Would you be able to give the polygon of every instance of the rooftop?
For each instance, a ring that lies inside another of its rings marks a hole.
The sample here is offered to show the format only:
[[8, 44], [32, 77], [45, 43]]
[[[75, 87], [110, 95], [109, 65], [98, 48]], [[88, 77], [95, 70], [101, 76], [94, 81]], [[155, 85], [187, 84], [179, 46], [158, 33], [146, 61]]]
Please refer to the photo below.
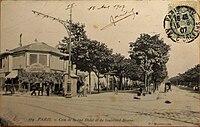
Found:
[[31, 44], [30, 44], [20, 47], [18, 47], [14, 49], [1, 53], [0, 54], [0, 55], [7, 54], [11, 54], [19, 52], [27, 51], [31, 51], [44, 52], [52, 53], [64, 56], [68, 56], [68, 54], [61, 53], [58, 49], [48, 45], [46, 43], [42, 42], [36, 42]]

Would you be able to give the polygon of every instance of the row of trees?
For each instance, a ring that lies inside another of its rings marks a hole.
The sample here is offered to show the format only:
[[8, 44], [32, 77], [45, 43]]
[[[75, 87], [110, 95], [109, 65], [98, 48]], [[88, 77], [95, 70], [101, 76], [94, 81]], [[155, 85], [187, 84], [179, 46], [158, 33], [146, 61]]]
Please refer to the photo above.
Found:
[[185, 72], [181, 74], [179, 73], [177, 76], [170, 78], [170, 80], [173, 84], [182, 85], [186, 85], [191, 87], [199, 85], [200, 81], [200, 64], [199, 64], [194, 67], [190, 69], [189, 69]]
[[[160, 39], [158, 35], [151, 36], [147, 34], [142, 34], [136, 41], [130, 43], [130, 58], [126, 58], [119, 53], [113, 53], [112, 49], [109, 49], [106, 44], [98, 41], [89, 39], [86, 34], [86, 32], [84, 28], [85, 26], [81, 24], [77, 23], [72, 23], [71, 32], [72, 38], [72, 61], [76, 66], [78, 70], [85, 71], [89, 72], [89, 86], [91, 86], [91, 72], [94, 71], [99, 80], [100, 74], [106, 74], [111, 72], [115, 74], [120, 79], [119, 88], [122, 89], [122, 81], [123, 77], [131, 78], [129, 79], [134, 80], [144, 81], [146, 87], [150, 83], [158, 84], [163, 81], [167, 74], [166, 64], [168, 60], [169, 55], [168, 54], [170, 47], [164, 43], [162, 39]], [[62, 52], [67, 53], [68, 49], [68, 44], [70, 41], [68, 37], [64, 37], [64, 39], [59, 44], [59, 48]], [[99, 90], [99, 81], [98, 82], [98, 92]]]
[[144, 76], [144, 80], [143, 80], [145, 85], [146, 91], [150, 91], [150, 84], [153, 84], [154, 86], [154, 90], [157, 89], [159, 84], [164, 81], [168, 74], [167, 73], [166, 63], [168, 62], [169, 58], [169, 54], [170, 46], [165, 43], [164, 43], [163, 39], [160, 39], [159, 35], [155, 35], [151, 36], [147, 34], [141, 34], [139, 38], [134, 42], [131, 42], [130, 45], [130, 55], [131, 59], [135, 60], [137, 65], [141, 68]]

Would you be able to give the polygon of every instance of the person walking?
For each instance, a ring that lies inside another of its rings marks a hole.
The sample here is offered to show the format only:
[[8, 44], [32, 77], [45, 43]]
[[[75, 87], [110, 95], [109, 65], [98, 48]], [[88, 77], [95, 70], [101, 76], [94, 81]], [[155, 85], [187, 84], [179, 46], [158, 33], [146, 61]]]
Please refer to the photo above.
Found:
[[87, 97], [88, 89], [88, 84], [86, 85], [84, 85], [84, 97]]
[[48, 88], [46, 88], [47, 96], [49, 96], [49, 92], [50, 90], [48, 82], [46, 87]]
[[142, 87], [140, 87], [138, 92], [137, 95], [140, 96], [142, 95], [143, 91]]
[[168, 82], [168, 87], [170, 91], [172, 91], [171, 84], [171, 82]]
[[165, 83], [164, 90], [165, 94], [167, 91], [167, 84]]
[[32, 86], [32, 91], [31, 96], [34, 94], [36, 97], [36, 85], [34, 83]]
[[7, 94], [7, 91], [10, 91], [11, 96], [13, 93], [13, 91], [12, 84], [6, 84], [5, 87], [6, 89], [5, 94]]
[[40, 91], [42, 96], [43, 96], [43, 86], [41, 82], [39, 85], [38, 96], [40, 96]]
[[83, 96], [83, 87], [85, 86], [80, 86], [78, 93], [78, 97]]
[[118, 89], [116, 84], [115, 86], [115, 90], [114, 90], [116, 95], [118, 95]]

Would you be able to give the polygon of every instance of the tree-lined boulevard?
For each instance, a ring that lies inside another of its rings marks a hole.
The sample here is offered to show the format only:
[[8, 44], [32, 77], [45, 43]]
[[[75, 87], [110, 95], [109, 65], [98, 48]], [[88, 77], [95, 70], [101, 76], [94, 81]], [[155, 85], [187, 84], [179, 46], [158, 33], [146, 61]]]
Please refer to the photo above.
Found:
[[[35, 53], [35, 62], [22, 68], [14, 69], [18, 71], [14, 77], [7, 78], [8, 72], [4, 75], [5, 81], [0, 92], [0, 125], [7, 125], [38, 126], [96, 126], [155, 126], [200, 126], [199, 90], [200, 86], [200, 63], [193, 66], [195, 62], [191, 63], [191, 70], [184, 66], [185, 72], [180, 73], [173, 77], [169, 77], [169, 72], [168, 64], [170, 60], [176, 61], [176, 59], [170, 59], [171, 55], [176, 54], [174, 47], [168, 41], [167, 35], [163, 35], [164, 28], [162, 32], [154, 31], [156, 32], [143, 31], [147, 29], [158, 29], [152, 27], [160, 25], [153, 25], [149, 28], [144, 25], [144, 29], [138, 34], [134, 31], [129, 31], [125, 33], [120, 29], [116, 29], [120, 34], [118, 43], [126, 43], [129, 50], [126, 50], [127, 56], [107, 44], [111, 43], [116, 44], [110, 39], [107, 40], [111, 42], [105, 42], [98, 38], [91, 38], [86, 31], [89, 31], [83, 22], [75, 22], [72, 15], [76, 5], [75, 3], [68, 3], [66, 10], [68, 16], [67, 20], [60, 19], [36, 10], [31, 10], [34, 15], [57, 22], [59, 25], [63, 25], [66, 33], [61, 39], [54, 42], [57, 53], [47, 54], [54, 48], [46, 51], [46, 63], [44, 66], [39, 62], [44, 59], [40, 55], [45, 52], [43, 50], [39, 55], [37, 50], [30, 51], [29, 56], [34, 51]], [[140, 16], [140, 10], [137, 13], [132, 6], [130, 12], [122, 5], [114, 5], [114, 11], [121, 11], [114, 17], [110, 16], [111, 23], [99, 30], [96, 34], [100, 31], [102, 35], [107, 32], [120, 21], [122, 24], [131, 17], [135, 20], [135, 16]], [[27, 67], [35, 64], [42, 65], [41, 67], [48, 67], [49, 71], [27, 71]], [[104, 4], [99, 8], [90, 5], [86, 10], [93, 13], [95, 9], [100, 10], [112, 8]], [[17, 91], [12, 81], [15, 77], [17, 81]], [[134, 36], [132, 40], [125, 42], [127, 36]], [[118, 34], [113, 33], [114, 34], [106, 37], [110, 38], [115, 38]], [[51, 64], [52, 54], [57, 55]], [[58, 69], [50, 66], [60, 64]], [[178, 72], [175, 65], [173, 74]], [[20, 34], [20, 44], [23, 48], [21, 41], [22, 34]], [[180, 45], [179, 50], [184, 50]], [[61, 64], [57, 61], [63, 60]], [[30, 60], [28, 56], [25, 60]], [[4, 65], [2, 61], [2, 71]], [[42, 91], [42, 96], [38, 95]], [[182, 56], [178, 53], [177, 57]], [[28, 52], [24, 49], [23, 52]], [[42, 6], [45, 7], [47, 3]], [[130, 29], [137, 29], [133, 27]], [[2, 54], [2, 60], [4, 59]], [[104, 36], [99, 37], [104, 38]]]
[[[157, 90], [159, 85], [166, 79], [168, 74], [166, 64], [169, 60], [169, 56], [170, 46], [165, 43], [159, 34], [154, 35], [144, 34], [146, 33], [141, 34], [135, 41], [129, 43], [130, 51], [129, 50], [130, 57], [126, 58], [119, 53], [113, 53], [113, 49], [109, 49], [105, 43], [94, 40], [88, 39], [87, 34], [86, 36], [85, 26], [79, 23], [72, 23], [67, 26], [71, 31], [70, 37], [65, 37], [58, 45], [58, 49], [64, 53], [68, 53], [70, 42], [72, 45], [72, 61], [76, 66], [77, 70], [85, 71], [89, 73], [89, 78], [92, 71], [94, 72], [98, 78], [98, 94], [99, 92], [99, 82], [100, 74], [106, 75], [106, 74], [114, 72], [114, 75], [119, 78], [119, 83], [115, 84], [115, 88], [116, 87], [121, 90], [125, 88], [122, 83], [122, 78], [128, 78], [134, 81], [140, 81], [144, 83], [144, 85], [142, 89], [146, 92], [151, 92]], [[150, 88], [150, 84], [153, 84], [153, 88]], [[91, 86], [91, 81], [89, 81], [89, 86]]]

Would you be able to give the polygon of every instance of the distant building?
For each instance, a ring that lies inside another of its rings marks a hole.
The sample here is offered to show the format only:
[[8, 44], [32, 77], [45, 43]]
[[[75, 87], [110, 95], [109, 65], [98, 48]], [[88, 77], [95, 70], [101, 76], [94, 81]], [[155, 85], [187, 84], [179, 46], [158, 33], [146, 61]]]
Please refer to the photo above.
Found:
[[[100, 74], [99, 77], [99, 89], [100, 91], [105, 90], [103, 91], [110, 90], [114, 90], [114, 86], [117, 85], [117, 81], [119, 80], [115, 75], [114, 73], [108, 73], [104, 75]], [[90, 74], [91, 78], [90, 76], [90, 81], [89, 80], [89, 73], [87, 72], [78, 71], [78, 75], [81, 76], [85, 78], [84, 80], [84, 84], [88, 84], [88, 85], [89, 85], [89, 90], [89, 92], [92, 91], [90, 92], [98, 91], [98, 78], [95, 73], [95, 72], [92, 71]], [[90, 83], [91, 81], [91, 85], [90, 86], [89, 83], [90, 85], [89, 81]]]
[[[36, 82], [34, 83], [41, 82], [45, 85], [46, 82], [51, 83], [52, 91], [55, 92], [61, 92], [60, 90], [66, 89], [67, 82], [67, 78], [68, 66], [68, 54], [61, 53], [58, 49], [55, 48], [50, 46], [43, 42], [38, 42], [20, 47], [4, 52], [0, 53], [0, 86], [3, 87], [6, 83], [10, 83], [14, 85], [16, 89], [17, 90], [24, 89], [31, 90], [31, 83]], [[76, 95], [76, 83], [77, 77], [74, 70], [75, 68], [73, 65], [71, 68], [72, 85], [71, 87], [72, 91], [72, 95]], [[31, 76], [29, 75], [34, 76], [28, 78], [26, 77]], [[26, 79], [30, 80], [31, 81], [26, 81]], [[47, 78], [49, 77], [50, 79]], [[33, 81], [31, 80], [34, 79]]]

